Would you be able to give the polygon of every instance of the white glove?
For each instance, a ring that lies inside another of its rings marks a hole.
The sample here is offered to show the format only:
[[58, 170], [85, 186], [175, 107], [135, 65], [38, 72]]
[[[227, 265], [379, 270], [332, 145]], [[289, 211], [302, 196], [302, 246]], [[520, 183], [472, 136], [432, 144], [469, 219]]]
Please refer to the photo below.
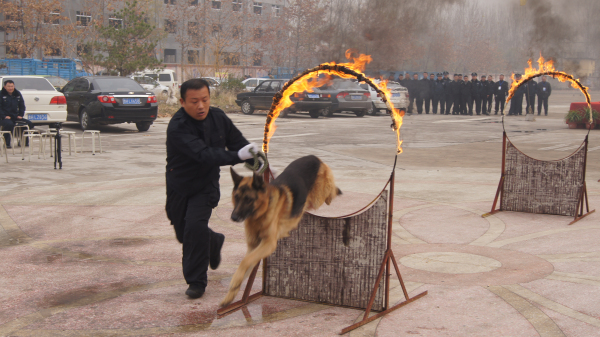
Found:
[[258, 145], [254, 143], [250, 143], [238, 151], [238, 156], [241, 160], [245, 161], [246, 160], [251, 159], [254, 157], [250, 152], [251, 149], [255, 154], [259, 152], [260, 150], [259, 146]]

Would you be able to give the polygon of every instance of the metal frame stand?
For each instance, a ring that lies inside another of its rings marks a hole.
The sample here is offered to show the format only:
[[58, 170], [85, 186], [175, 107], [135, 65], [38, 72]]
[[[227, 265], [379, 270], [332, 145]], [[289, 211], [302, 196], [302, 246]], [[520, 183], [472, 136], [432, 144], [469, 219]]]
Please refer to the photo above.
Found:
[[[387, 248], [381, 264], [378, 276], [374, 284], [365, 313], [361, 321], [345, 328], [341, 332], [342, 335], [387, 314], [426, 295], [427, 295], [427, 290], [409, 298], [408, 292], [404, 283], [391, 247], [392, 241], [393, 209], [394, 192], [396, 157], [390, 179], [390, 193], [388, 209]], [[245, 306], [263, 296], [267, 296], [261, 291], [251, 295], [250, 294], [260, 263], [258, 263], [252, 271], [249, 277], [241, 300], [233, 303], [223, 308], [218, 309], [217, 313], [219, 318], [234, 311], [241, 309], [245, 309]], [[389, 305], [390, 280], [392, 263], [404, 294], [405, 300], [391, 307]], [[373, 306], [379, 286], [384, 275], [385, 270], [384, 310], [370, 317], [369, 316]], [[263, 268], [263, 290], [265, 287], [265, 280], [266, 268]], [[268, 172], [265, 172], [265, 181], [269, 180]], [[266, 266], [266, 261], [263, 259], [263, 265]]]
[[[62, 124], [60, 123], [55, 123], [56, 133], [54, 140], [55, 144], [54, 145], [54, 149], [55, 153], [54, 158], [54, 169], [57, 169], [57, 162], [59, 166], [59, 169], [62, 169], [62, 157], [61, 152], [62, 148], [62, 144], [61, 140], [62, 136], [60, 133], [60, 131]], [[70, 147], [70, 143], [69, 141], [69, 145]]]
[[[583, 172], [583, 187], [580, 194], [577, 205], [574, 220], [568, 224], [571, 225], [590, 214], [594, 213], [595, 209], [590, 211], [585, 177], [586, 176], [588, 141], [588, 137], [587, 135], [584, 141], [585, 152], [585, 156]], [[507, 137], [506, 132], [503, 133], [502, 171], [500, 180], [490, 213], [482, 214], [482, 217], [487, 217], [502, 211], [502, 201], [504, 189], [505, 173], [506, 145]], [[500, 207], [496, 209], [496, 205], [500, 199]], [[584, 214], [584, 204], [585, 203], [586, 211]]]

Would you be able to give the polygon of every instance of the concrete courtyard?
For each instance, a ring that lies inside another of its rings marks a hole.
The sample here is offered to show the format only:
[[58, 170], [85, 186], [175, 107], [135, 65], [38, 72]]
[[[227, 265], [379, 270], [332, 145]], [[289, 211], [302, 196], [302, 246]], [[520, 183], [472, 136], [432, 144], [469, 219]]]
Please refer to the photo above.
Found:
[[[246, 249], [243, 225], [230, 221], [232, 180], [224, 167], [221, 179], [221, 200], [210, 221], [211, 228], [226, 235], [221, 268], [209, 272], [209, 283], [204, 297], [192, 301], [185, 296], [186, 285], [181, 270], [181, 247], [165, 214], [165, 142], [168, 119], [160, 119], [145, 133], [138, 133], [134, 125], [119, 125], [100, 128], [104, 153], [92, 155], [88, 141], [82, 154], [63, 153], [64, 169], [54, 171], [52, 159], [24, 159], [9, 150], [9, 164], [0, 157], [0, 336], [333, 336], [362, 317], [364, 311], [263, 296], [243, 310], [218, 319], [215, 312]], [[448, 116], [417, 114], [406, 117], [402, 129], [405, 153], [399, 154], [395, 189], [393, 250], [410, 295], [428, 290], [428, 295], [348, 334], [360, 336], [600, 336], [600, 214], [594, 213], [569, 227], [571, 217], [504, 212], [483, 219], [480, 215], [490, 211], [500, 176], [502, 137], [502, 125], [498, 116]], [[395, 139], [388, 116], [358, 118], [351, 114], [315, 119], [300, 113], [277, 121], [278, 128], [271, 143], [269, 158], [274, 168], [281, 170], [295, 158], [314, 153], [330, 166], [344, 195], [317, 212], [329, 216], [346, 214], [364, 207], [380, 191], [391, 173], [395, 152]], [[515, 145], [532, 157], [550, 160], [566, 157], [580, 145], [588, 130], [569, 130], [563, 119], [571, 102], [584, 100], [578, 90], [555, 91], [550, 99], [550, 114], [529, 122], [523, 117], [506, 117], [506, 132]], [[591, 209], [600, 209], [600, 130], [591, 130], [586, 178]], [[250, 141], [261, 143], [266, 113], [258, 112], [251, 116], [231, 114], [231, 118]], [[404, 299], [396, 277], [392, 277], [391, 304]], [[64, 129], [81, 133], [75, 124], [66, 124]], [[592, 99], [597, 102], [600, 92], [592, 92]], [[261, 290], [259, 276], [253, 290]], [[238, 172], [250, 172], [237, 165]]]

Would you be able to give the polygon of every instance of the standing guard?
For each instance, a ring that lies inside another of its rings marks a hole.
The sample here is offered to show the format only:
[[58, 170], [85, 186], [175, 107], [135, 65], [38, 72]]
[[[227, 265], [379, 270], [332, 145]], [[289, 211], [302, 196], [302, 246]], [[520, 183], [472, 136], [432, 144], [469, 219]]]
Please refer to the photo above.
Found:
[[[508, 93], [508, 83], [504, 80], [504, 76], [502, 73], [499, 77], [499, 81], [495, 83], [494, 87], [495, 105], [495, 116], [500, 111], [504, 111], [505, 105], [505, 101], [507, 97]], [[500, 106], [500, 110], [499, 109]]]
[[548, 114], [548, 99], [551, 94], [552, 91], [550, 83], [546, 81], [546, 76], [542, 76], [541, 82], [539, 82], [537, 86], [538, 106], [538, 115], [542, 114], [541, 113], [542, 107], [543, 104], [544, 111], [546, 117]]
[[468, 75], [465, 75], [464, 78], [462, 85], [462, 100], [463, 104], [462, 109], [463, 107], [462, 114], [465, 115], [473, 115], [473, 109], [472, 111], [473, 106], [472, 102], [473, 86], [472, 82], [469, 79]]
[[447, 116], [451, 113], [451, 109], [453, 104], [453, 100], [452, 87], [454, 82], [453, 81], [449, 79], [449, 74], [446, 70], [444, 73], [444, 80], [443, 78], [444, 84], [445, 106], [445, 112]]
[[[481, 108], [482, 100], [483, 88], [481, 83], [478, 79], [477, 77], [477, 73], [472, 73], [472, 78], [471, 82], [472, 88], [472, 101], [471, 106], [475, 105], [475, 111], [477, 115], [481, 115]], [[472, 109], [469, 114], [472, 115]]]
[[432, 82], [433, 86], [432, 93], [432, 110], [433, 114], [437, 114], [438, 102], [440, 106], [440, 114], [443, 115], [445, 110], [444, 109], [445, 98], [444, 83], [442, 79], [442, 74], [438, 72], [436, 81]]

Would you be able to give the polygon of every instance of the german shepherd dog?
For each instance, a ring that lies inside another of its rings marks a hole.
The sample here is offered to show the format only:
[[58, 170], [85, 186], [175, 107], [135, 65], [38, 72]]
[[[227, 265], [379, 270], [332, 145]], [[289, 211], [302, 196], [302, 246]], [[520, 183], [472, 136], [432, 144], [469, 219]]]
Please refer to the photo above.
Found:
[[245, 220], [245, 229], [248, 251], [232, 278], [227, 294], [220, 305], [225, 306], [232, 302], [238, 292], [242, 282], [255, 265], [275, 251], [278, 239], [288, 237], [290, 231], [296, 229], [305, 210], [318, 209], [323, 203], [330, 204], [334, 198], [342, 193], [335, 185], [333, 175], [329, 167], [315, 156], [306, 156], [293, 161], [276, 179], [269, 184], [264, 181], [262, 176], [255, 174], [251, 177], [243, 177], [239, 175], [231, 168], [231, 173], [234, 184], [232, 199], [234, 207], [231, 217], [232, 221], [240, 222]]

